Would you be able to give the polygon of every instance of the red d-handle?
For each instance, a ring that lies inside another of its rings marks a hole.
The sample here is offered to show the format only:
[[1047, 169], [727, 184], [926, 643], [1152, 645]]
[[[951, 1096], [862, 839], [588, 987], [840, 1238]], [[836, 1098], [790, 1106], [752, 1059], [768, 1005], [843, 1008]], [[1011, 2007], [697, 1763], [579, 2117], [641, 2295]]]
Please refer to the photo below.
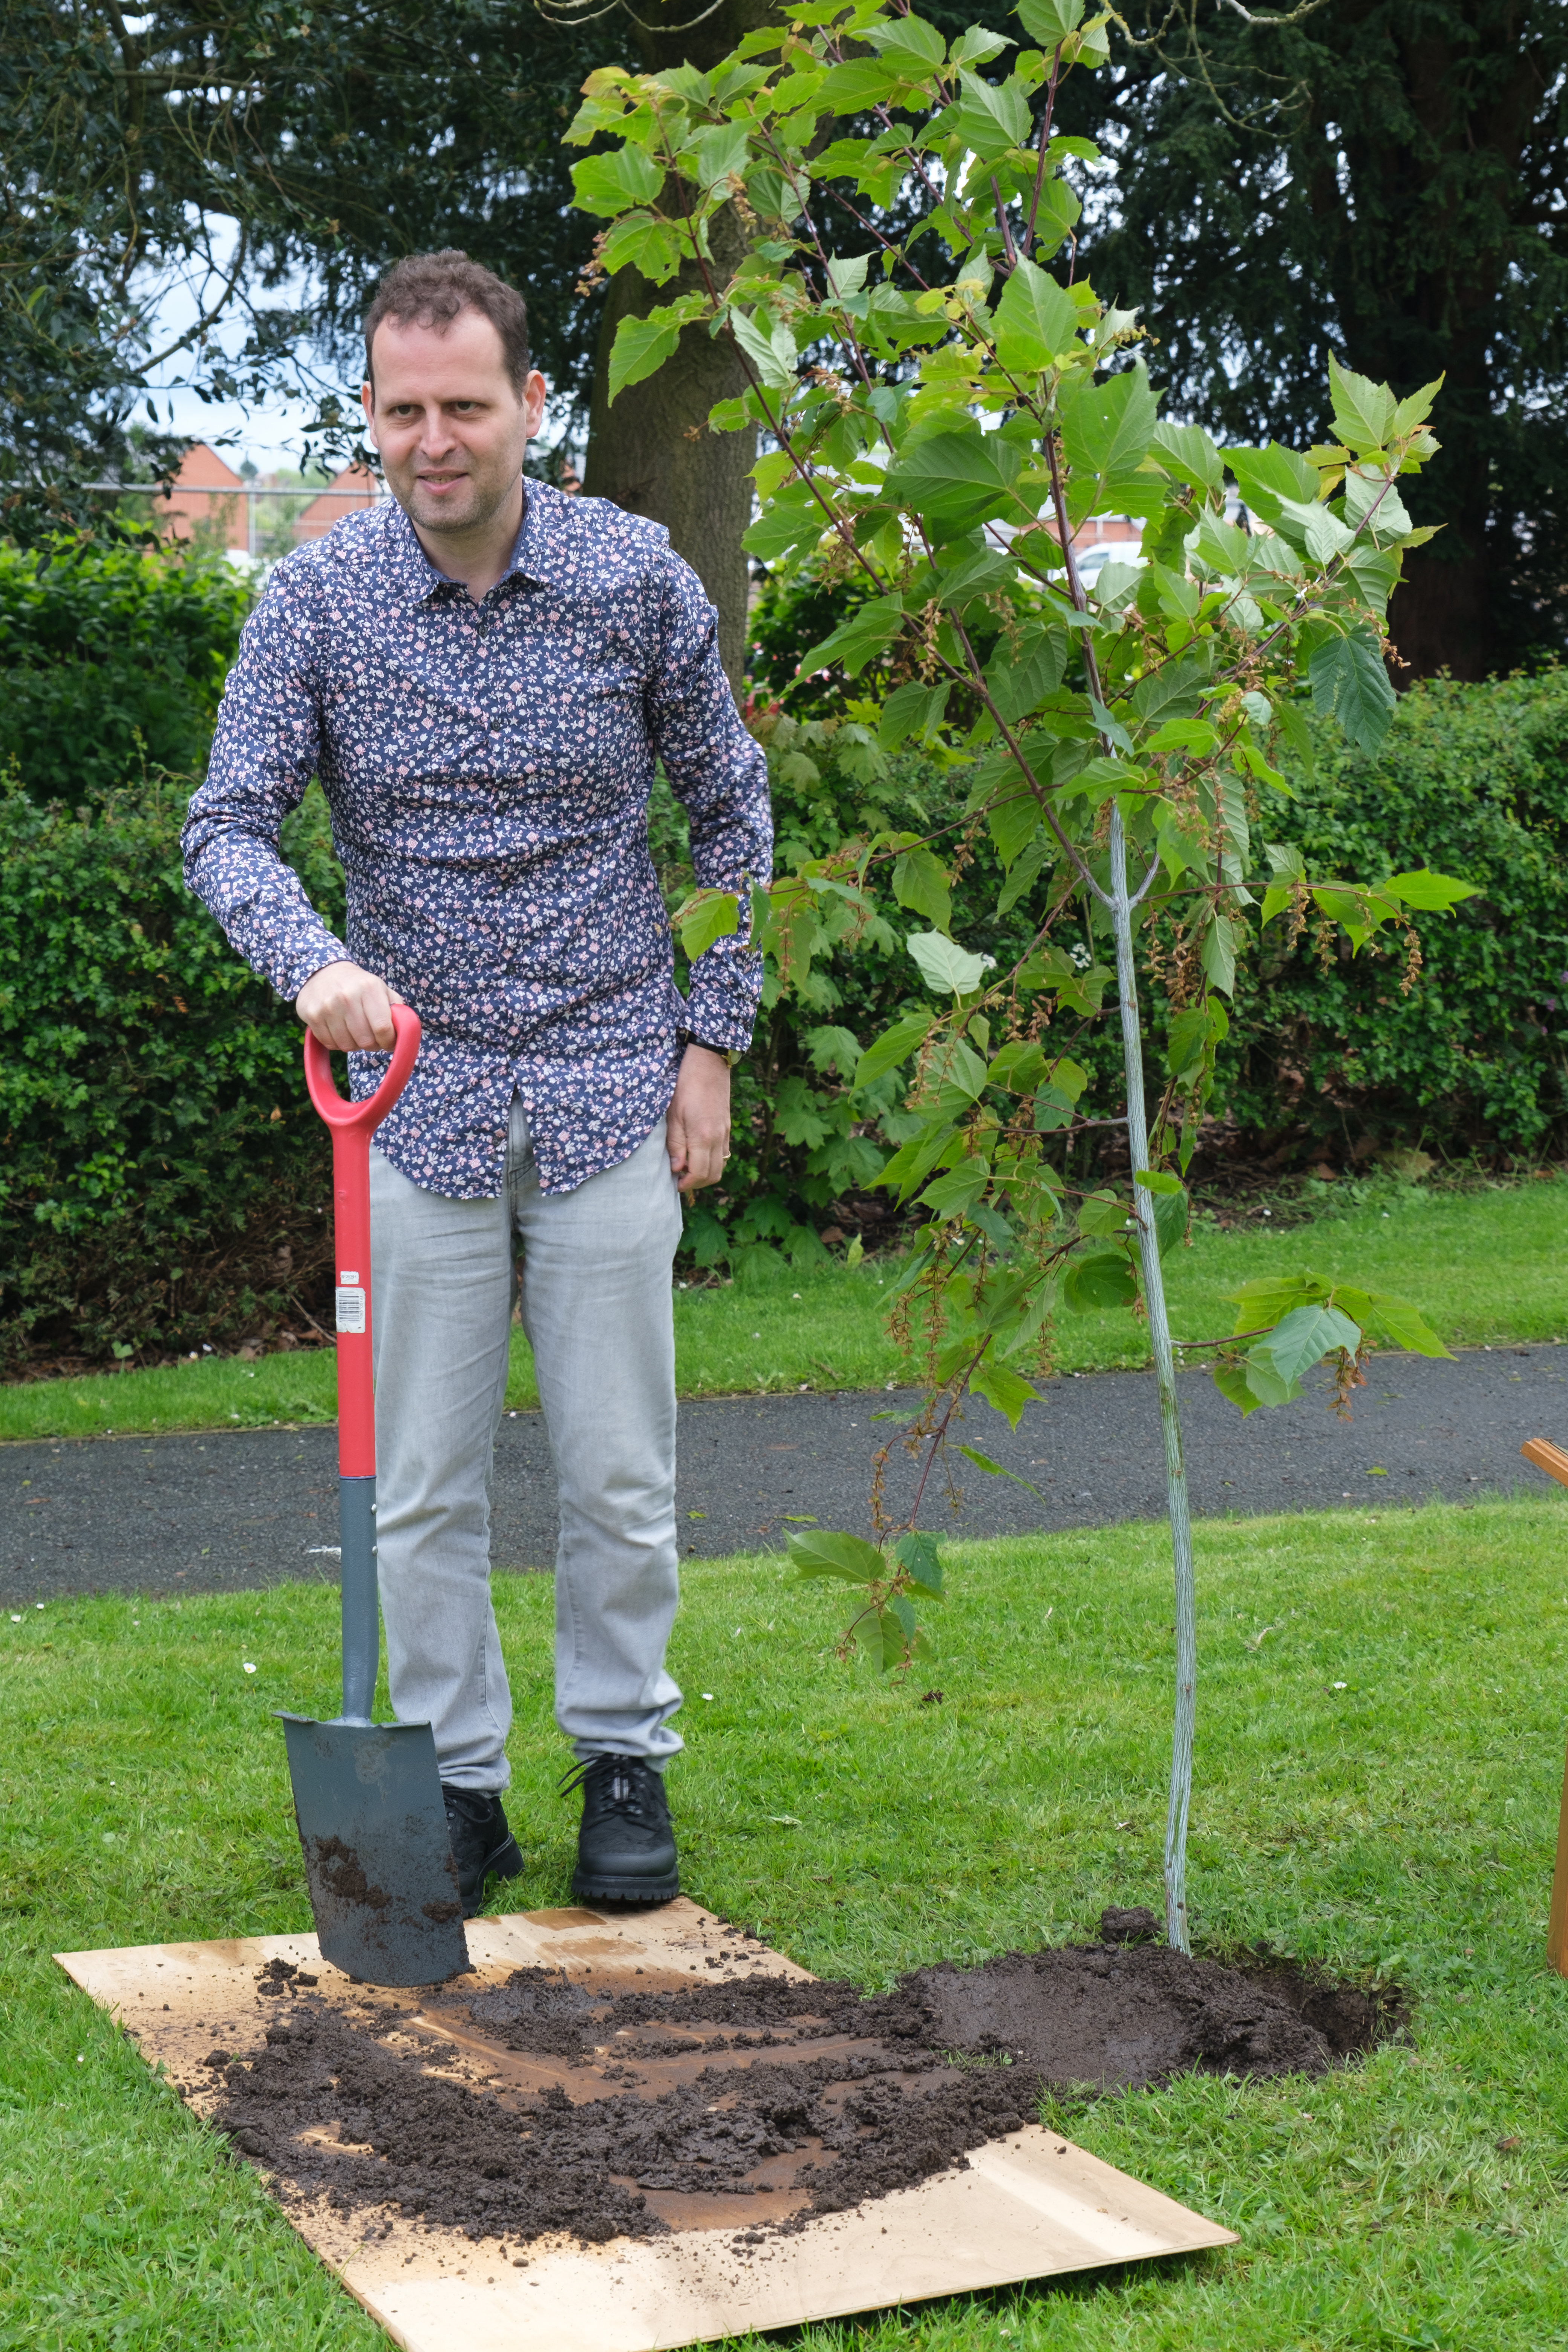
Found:
[[387, 1073], [374, 1095], [354, 1103], [342, 1098], [333, 1082], [329, 1051], [307, 1030], [304, 1045], [305, 1072], [311, 1102], [332, 1133], [340, 1475], [346, 1478], [374, 1478], [375, 1460], [371, 1305], [369, 1162], [370, 1137], [395, 1105], [412, 1073], [419, 1048], [422, 1026], [416, 1014], [405, 1005], [392, 1006], [395, 1045]]
[[391, 1012], [395, 1031], [395, 1046], [389, 1068], [375, 1093], [359, 1101], [345, 1100], [338, 1092], [331, 1071], [330, 1053], [308, 1029], [305, 1035], [304, 1056], [308, 1090], [318, 1113], [335, 1132], [362, 1130], [368, 1136], [387, 1117], [402, 1093], [416, 1061], [421, 1037], [421, 1024], [417, 1014], [407, 1005], [393, 1004]]

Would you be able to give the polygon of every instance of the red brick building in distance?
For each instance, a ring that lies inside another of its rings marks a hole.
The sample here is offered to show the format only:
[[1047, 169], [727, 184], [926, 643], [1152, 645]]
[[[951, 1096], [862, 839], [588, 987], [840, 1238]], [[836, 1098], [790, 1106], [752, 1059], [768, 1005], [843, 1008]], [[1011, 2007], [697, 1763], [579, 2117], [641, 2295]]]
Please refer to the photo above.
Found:
[[186, 450], [167, 500], [156, 496], [152, 505], [163, 536], [177, 541], [189, 541], [197, 525], [205, 526], [202, 536], [229, 549], [246, 552], [249, 545], [248, 506], [244, 480], [207, 444], [198, 442]]
[[352, 510], [374, 505], [378, 490], [374, 478], [365, 467], [357, 467], [342, 469], [331, 482], [331, 495], [319, 495], [291, 524], [295, 543], [324, 537], [337, 520]]

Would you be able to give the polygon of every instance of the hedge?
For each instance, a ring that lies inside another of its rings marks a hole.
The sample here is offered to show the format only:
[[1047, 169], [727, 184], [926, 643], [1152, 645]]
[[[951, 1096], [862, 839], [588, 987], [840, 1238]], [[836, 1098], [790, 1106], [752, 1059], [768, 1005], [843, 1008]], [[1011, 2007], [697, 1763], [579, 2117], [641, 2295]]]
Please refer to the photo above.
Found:
[[1313, 773], [1287, 767], [1297, 798], [1268, 808], [1266, 831], [1301, 846], [1310, 870], [1375, 881], [1421, 864], [1472, 882], [1481, 893], [1446, 918], [1421, 920], [1419, 982], [1406, 992], [1399, 947], [1352, 959], [1342, 942], [1325, 971], [1310, 934], [1287, 953], [1281, 923], [1278, 951], [1238, 1005], [1224, 1070], [1237, 1128], [1267, 1146], [1287, 1137], [1325, 1141], [1359, 1159], [1386, 1141], [1419, 1145], [1437, 1154], [1532, 1155], [1568, 1145], [1568, 673], [1557, 667], [1482, 685], [1426, 682], [1402, 698], [1390, 735], [1375, 758], [1337, 746], [1321, 751]]
[[205, 762], [219, 698], [252, 593], [248, 582], [220, 558], [71, 543], [41, 553], [0, 545], [0, 772], [11, 768], [36, 799], [78, 804], [90, 793], [114, 789], [144, 769], [192, 774]]
[[[0, 796], [0, 1359], [13, 1370], [28, 1361], [152, 1360], [324, 1314], [331, 1248], [321, 1204], [331, 1197], [324, 1130], [302, 1097], [300, 1026], [291, 1010], [238, 959], [181, 879], [178, 837], [189, 788], [167, 782], [88, 798], [78, 810], [39, 806], [14, 782]], [[329, 920], [342, 921], [342, 893], [323, 799], [316, 787], [286, 828], [284, 847]]]
[[[159, 782], [43, 808], [17, 785], [0, 794], [0, 1356], [12, 1369], [67, 1360], [142, 1360], [328, 1316], [327, 1151], [300, 1087], [297, 1020], [240, 961], [180, 881], [177, 840], [184, 791]], [[1405, 697], [1381, 754], [1326, 753], [1256, 812], [1265, 837], [1300, 843], [1312, 869], [1369, 878], [1425, 862], [1476, 883], [1481, 895], [1421, 926], [1422, 971], [1406, 993], [1405, 950], [1355, 958], [1273, 927], [1274, 953], [1237, 1002], [1199, 1181], [1226, 1151], [1285, 1171], [1400, 1144], [1496, 1162], [1568, 1149], [1568, 675], [1555, 669], [1486, 686], [1424, 685]], [[873, 1238], [887, 1216], [872, 1181], [901, 1127], [897, 1086], [852, 1105], [845, 1083], [860, 1046], [921, 993], [902, 938], [927, 919], [889, 908], [886, 921], [826, 943], [814, 963], [811, 999], [764, 1007], [752, 1055], [736, 1070], [735, 1151], [725, 1186], [692, 1206], [685, 1254], [754, 1278], [784, 1255], [809, 1261], [834, 1223]], [[880, 758], [852, 705], [835, 718], [765, 720], [783, 864], [868, 829], [962, 827], [964, 772]], [[1021, 950], [1017, 918], [996, 915], [1000, 877], [985, 837], [973, 839], [952, 894], [954, 935], [999, 959]], [[342, 890], [324, 803], [313, 787], [284, 843], [329, 922], [341, 923]], [[651, 839], [672, 906], [689, 885], [684, 815], [661, 782], [651, 810]], [[1110, 1033], [1079, 1048], [1107, 1104], [1117, 1082]]]

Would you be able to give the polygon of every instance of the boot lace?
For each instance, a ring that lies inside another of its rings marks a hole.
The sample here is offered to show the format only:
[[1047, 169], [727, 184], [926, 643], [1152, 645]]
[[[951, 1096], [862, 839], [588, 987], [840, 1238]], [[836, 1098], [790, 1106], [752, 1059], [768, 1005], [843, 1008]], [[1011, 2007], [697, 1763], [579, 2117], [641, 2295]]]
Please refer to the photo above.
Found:
[[568, 1771], [558, 1785], [558, 1795], [566, 1796], [582, 1787], [586, 1799], [602, 1811], [615, 1812], [632, 1819], [648, 1818], [656, 1809], [647, 1804], [647, 1781], [656, 1776], [642, 1759], [609, 1752], [589, 1758]]

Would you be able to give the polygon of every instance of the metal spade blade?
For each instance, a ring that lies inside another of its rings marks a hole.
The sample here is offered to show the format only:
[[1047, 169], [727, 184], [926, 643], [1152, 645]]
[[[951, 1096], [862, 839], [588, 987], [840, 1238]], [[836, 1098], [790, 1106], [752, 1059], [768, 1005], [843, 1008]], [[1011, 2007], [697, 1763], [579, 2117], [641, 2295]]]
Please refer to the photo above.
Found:
[[465, 1970], [469, 1964], [433, 1738], [429, 1725], [353, 1726], [284, 1715], [283, 1722], [298, 1822], [321, 1957], [347, 1974], [384, 1987], [432, 1985]]

